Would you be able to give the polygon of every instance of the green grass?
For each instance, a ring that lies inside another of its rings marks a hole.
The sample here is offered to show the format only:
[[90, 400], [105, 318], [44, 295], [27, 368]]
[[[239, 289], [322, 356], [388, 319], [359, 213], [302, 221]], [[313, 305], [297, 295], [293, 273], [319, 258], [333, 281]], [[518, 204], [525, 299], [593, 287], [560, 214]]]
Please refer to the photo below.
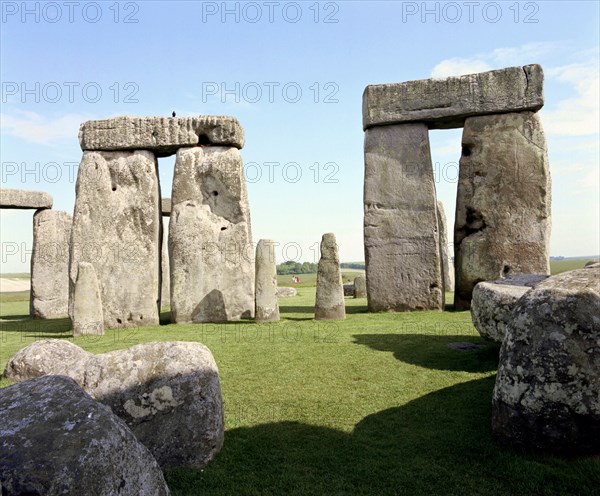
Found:
[[0, 277], [4, 278], [15, 279], [30, 279], [30, 273], [2, 273], [4, 274], [0, 274]]
[[[212, 351], [219, 366], [225, 409], [225, 445], [214, 461], [202, 471], [178, 469], [165, 472], [173, 495], [381, 495], [600, 495], [600, 463], [599, 459], [567, 460], [544, 456], [516, 454], [495, 444], [490, 433], [491, 397], [497, 365], [498, 347], [482, 340], [472, 326], [468, 312], [436, 312], [367, 314], [365, 299], [346, 299], [348, 318], [342, 322], [317, 322], [313, 320], [314, 288], [299, 288], [297, 297], [280, 300], [282, 322], [261, 326], [251, 322], [201, 325], [169, 325], [127, 330], [108, 330], [103, 337], [71, 338], [68, 320], [34, 321], [27, 318], [27, 302], [3, 302], [0, 306], [0, 368], [18, 350], [39, 338], [66, 338], [92, 352], [99, 353], [148, 341], [163, 340], [203, 341]], [[483, 344], [484, 348], [466, 352], [448, 348], [448, 344], [456, 341]], [[1, 379], [0, 386], [9, 385], [8, 379]]]
[[[292, 282], [292, 275], [277, 275], [278, 286], [284, 286], [298, 288], [315, 287], [316, 285], [317, 273], [313, 274], [299, 274], [296, 276], [300, 277], [301, 282], [298, 284]], [[364, 272], [357, 271], [353, 271], [350, 269], [343, 269], [341, 274], [342, 274], [343, 283], [353, 282], [355, 277], [360, 275], [364, 275]]]
[[577, 259], [555, 260], [550, 260], [551, 274], [553, 275], [571, 270], [583, 268], [588, 261], [592, 260], [599, 261], [593, 257], [590, 259]]

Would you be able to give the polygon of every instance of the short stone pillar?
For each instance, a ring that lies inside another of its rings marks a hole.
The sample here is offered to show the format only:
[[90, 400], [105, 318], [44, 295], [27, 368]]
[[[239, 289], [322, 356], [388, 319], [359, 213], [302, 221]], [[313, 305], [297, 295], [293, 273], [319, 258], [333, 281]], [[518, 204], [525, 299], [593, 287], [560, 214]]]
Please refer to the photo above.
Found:
[[341, 320], [345, 319], [345, 307], [343, 285], [340, 268], [338, 249], [334, 233], [327, 233], [323, 235], [320, 247], [321, 255], [318, 265], [316, 297], [315, 314], [315, 320]]
[[513, 273], [549, 274], [550, 206], [550, 176], [545, 137], [538, 115], [532, 112], [521, 112], [467, 118], [463, 132], [454, 234], [456, 282], [455, 307], [460, 310], [469, 309], [474, 286], [481, 281], [496, 280]]
[[363, 274], [354, 278], [354, 298], [367, 298], [367, 293], [366, 278]]
[[365, 131], [364, 233], [368, 308], [372, 311], [403, 311], [443, 309], [443, 287], [437, 224], [436, 197], [427, 126], [419, 123], [371, 127]]
[[78, 265], [77, 277], [73, 297], [73, 315], [72, 319], [73, 335], [76, 337], [86, 335], [104, 335], [104, 330], [102, 304], [99, 285], [93, 264], [86, 262], [80, 262]]
[[277, 293], [277, 280], [275, 250], [275, 242], [271, 240], [261, 239], [257, 244], [255, 260], [255, 286], [256, 290], [255, 299], [255, 319], [257, 322], [278, 321], [280, 318]]

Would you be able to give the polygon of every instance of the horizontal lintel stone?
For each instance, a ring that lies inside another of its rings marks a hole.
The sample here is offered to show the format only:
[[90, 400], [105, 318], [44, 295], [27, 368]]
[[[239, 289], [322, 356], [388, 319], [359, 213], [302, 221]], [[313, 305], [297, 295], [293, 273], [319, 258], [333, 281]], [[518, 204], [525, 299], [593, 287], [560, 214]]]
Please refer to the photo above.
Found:
[[423, 122], [431, 129], [446, 129], [463, 127], [466, 117], [481, 115], [525, 111], [537, 111], [544, 105], [543, 88], [543, 71], [540, 65], [535, 64], [521, 67], [512, 67], [480, 73], [442, 79], [429, 79], [367, 86], [363, 95], [363, 130], [374, 126], [413, 122]]
[[244, 144], [244, 132], [237, 119], [229, 116], [160, 117], [148, 117], [121, 116], [108, 119], [88, 121], [81, 124], [79, 132], [79, 140], [82, 151], [101, 151], [148, 150], [160, 157], [174, 154], [178, 148], [204, 145], [231, 146], [241, 149]]
[[45, 192], [14, 189], [0, 189], [0, 208], [5, 209], [51, 209], [53, 205], [53, 199], [51, 195]]

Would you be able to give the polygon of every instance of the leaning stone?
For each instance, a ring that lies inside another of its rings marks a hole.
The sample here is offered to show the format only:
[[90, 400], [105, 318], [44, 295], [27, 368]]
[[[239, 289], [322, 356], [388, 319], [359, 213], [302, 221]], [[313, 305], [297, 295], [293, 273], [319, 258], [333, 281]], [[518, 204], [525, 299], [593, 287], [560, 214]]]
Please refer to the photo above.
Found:
[[27, 381], [0, 389], [0, 475], [2, 494], [41, 495], [49, 496], [68, 495], [77, 496], [85, 494], [103, 496], [135, 494], [157, 496], [170, 494], [160, 468], [148, 449], [139, 442], [125, 423], [106, 406], [96, 402], [69, 377], [53, 375]]
[[37, 341], [18, 352], [7, 364], [5, 375], [15, 381], [29, 379], [28, 375], [59, 374], [70, 376], [94, 398], [110, 407], [114, 413], [123, 419], [142, 443], [149, 449], [163, 468], [183, 467], [202, 468], [212, 460], [223, 444], [223, 409], [218, 369], [210, 350], [200, 343], [174, 342], [144, 343], [130, 348], [93, 356], [71, 343], [61, 340]]
[[438, 223], [440, 251], [444, 288], [444, 292], [450, 292], [454, 291], [454, 266], [451, 259], [450, 259], [448, 247], [448, 234], [447, 221], [442, 201], [437, 200], [437, 217]]
[[327, 233], [323, 235], [320, 248], [321, 254], [318, 266], [316, 295], [315, 316], [315, 320], [341, 320], [345, 319], [345, 310], [344, 293], [340, 267], [338, 249], [334, 233]]
[[255, 274], [248, 199], [242, 161], [239, 151], [235, 148], [213, 147], [181, 148], [177, 153], [173, 180], [172, 211], [169, 226], [169, 243], [171, 282], [171, 317], [173, 322], [219, 322], [254, 317], [254, 280]]
[[293, 297], [297, 295], [297, 291], [295, 288], [287, 287], [283, 287], [279, 286], [277, 289], [277, 297], [280, 298], [284, 298]]
[[513, 311], [500, 352], [499, 367], [492, 402], [492, 427], [494, 435], [501, 442], [524, 450], [537, 450], [567, 455], [600, 455], [600, 268], [584, 268], [550, 277], [525, 294], [518, 302]]
[[427, 124], [430, 129], [462, 128], [467, 117], [481, 115], [532, 110], [536, 111], [542, 108], [544, 102], [543, 93], [543, 71], [540, 65], [529, 65], [521, 67], [512, 67], [480, 73], [442, 79], [431, 79], [367, 86], [363, 95], [363, 129], [379, 125], [386, 125], [410, 122], [421, 122]]
[[79, 136], [80, 147], [84, 151], [101, 151], [148, 150], [160, 157], [174, 154], [180, 147], [194, 147], [200, 145], [212, 145], [233, 146], [237, 148], [242, 148], [244, 144], [244, 132], [237, 119], [227, 116], [203, 116], [177, 118], [165, 117], [149, 117], [121, 116], [103, 120], [88, 121], [80, 125]]
[[460, 310], [469, 309], [473, 287], [480, 281], [496, 280], [511, 273], [549, 274], [549, 245], [551, 224], [550, 207], [551, 200], [550, 177], [545, 138], [538, 115], [530, 112], [468, 118], [465, 124], [462, 141], [454, 236], [456, 282], [455, 307]]
[[102, 304], [99, 285], [93, 265], [87, 262], [79, 262], [77, 276], [73, 299], [73, 320], [72, 324], [74, 337], [86, 335], [104, 335]]
[[0, 208], [5, 209], [51, 209], [53, 204], [53, 199], [50, 194], [43, 192], [13, 189], [0, 189]]
[[68, 213], [62, 211], [48, 210], [38, 210], [33, 216], [33, 248], [31, 256], [31, 281], [30, 314], [33, 318], [48, 319], [60, 318], [68, 316], [69, 282], [69, 274], [68, 270], [69, 258], [69, 245], [71, 232], [72, 218]]
[[436, 198], [427, 127], [423, 124], [403, 124], [368, 129], [365, 134], [364, 231], [368, 307], [370, 312], [443, 309], [443, 286], [437, 229], [437, 215]]
[[256, 293], [255, 300], [255, 318], [257, 322], [274, 321], [278, 321], [280, 317], [277, 296], [277, 280], [275, 250], [275, 241], [262, 239], [257, 244], [255, 260], [256, 269], [255, 282]]
[[549, 277], [545, 275], [519, 274], [514, 274], [505, 279], [479, 283], [474, 287], [471, 305], [471, 315], [474, 326], [482, 337], [489, 339], [501, 344], [506, 334], [506, 327], [510, 323], [512, 311], [520, 298], [534, 286]]
[[354, 278], [354, 298], [367, 298], [366, 276], [361, 275]]
[[[156, 158], [148, 151], [131, 152], [84, 152], [78, 173], [71, 243], [70, 272], [70, 301], [73, 298], [79, 262], [90, 262], [94, 267], [100, 287], [105, 328], [128, 327], [159, 324], [160, 275], [160, 235], [162, 227], [159, 183]], [[72, 300], [69, 310], [72, 318]]]

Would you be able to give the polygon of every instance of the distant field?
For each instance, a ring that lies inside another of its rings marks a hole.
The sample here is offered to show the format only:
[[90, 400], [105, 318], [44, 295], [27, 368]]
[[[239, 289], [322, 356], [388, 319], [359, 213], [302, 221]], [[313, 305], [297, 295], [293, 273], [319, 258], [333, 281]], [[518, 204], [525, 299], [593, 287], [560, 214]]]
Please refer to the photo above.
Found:
[[[301, 283], [292, 283], [292, 275], [277, 275], [278, 286], [285, 286], [297, 288], [302, 287], [312, 287], [316, 286], [316, 282], [317, 274], [316, 273], [312, 274], [300, 274], [296, 275], [300, 278]], [[355, 271], [350, 272], [342, 271], [342, 279], [344, 283], [352, 282], [354, 278], [360, 275], [363, 275], [363, 273], [359, 271], [353, 272]]]
[[599, 260], [592, 257], [591, 259], [576, 259], [554, 260], [550, 260], [551, 274], [556, 274], [576, 269], [583, 268], [588, 261], [593, 260], [597, 261]]
[[30, 277], [30, 273], [7, 273], [3, 274], [0, 274], [0, 277], [4, 278], [13, 279], [29, 279]]

